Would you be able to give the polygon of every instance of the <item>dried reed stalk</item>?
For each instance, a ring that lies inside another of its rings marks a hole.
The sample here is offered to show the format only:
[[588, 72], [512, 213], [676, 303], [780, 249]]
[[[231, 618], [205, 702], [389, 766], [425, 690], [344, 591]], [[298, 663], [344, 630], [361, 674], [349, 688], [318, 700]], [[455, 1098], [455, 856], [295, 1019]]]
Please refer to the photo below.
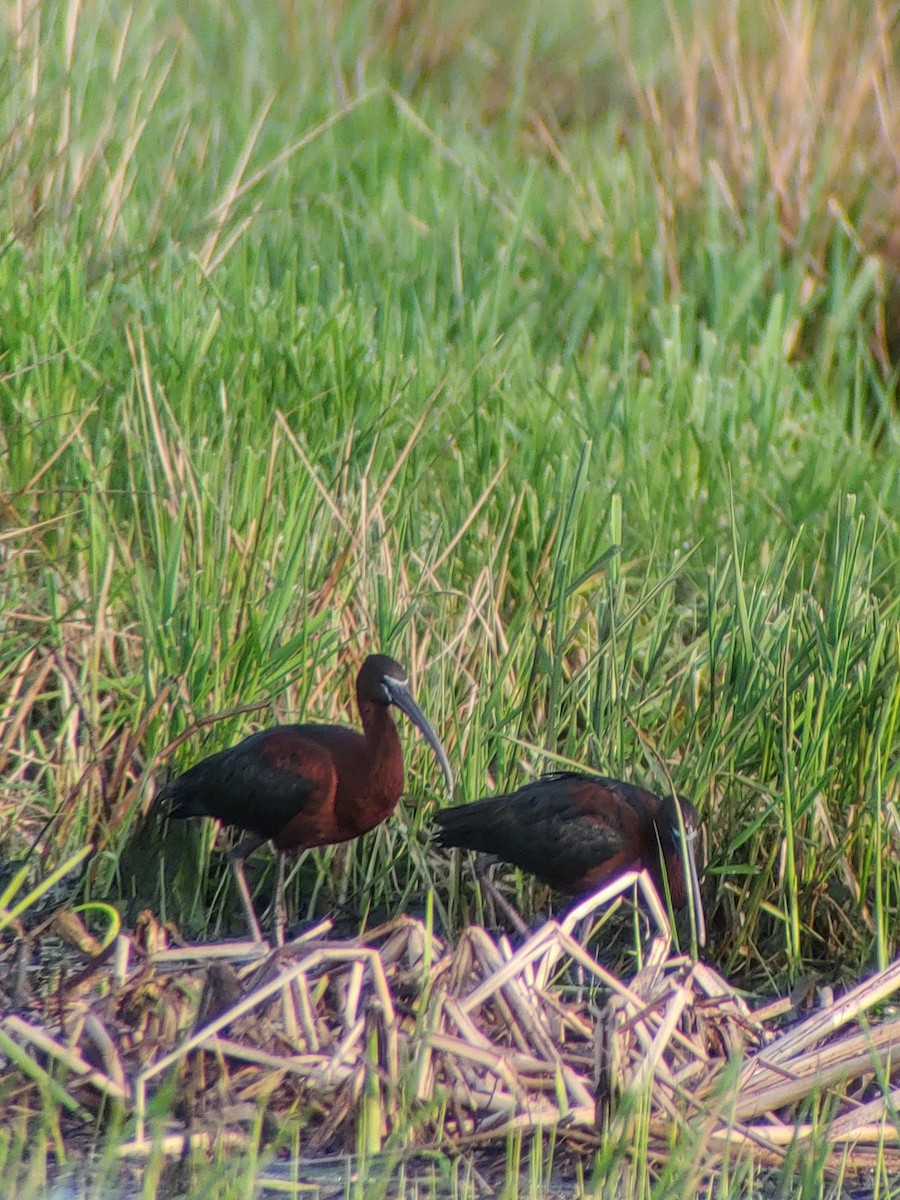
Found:
[[[219, 1113], [216, 1135], [264, 1102], [274, 1114], [299, 1107], [315, 1115], [306, 1143], [309, 1150], [332, 1148], [358, 1129], [371, 1149], [400, 1124], [427, 1144], [480, 1146], [551, 1125], [579, 1151], [597, 1143], [598, 1103], [608, 1123], [617, 1121], [617, 1097], [640, 1096], [649, 1108], [647, 1153], [664, 1162], [675, 1131], [690, 1124], [701, 1143], [698, 1171], [725, 1154], [749, 1154], [761, 1162], [780, 1162], [790, 1145], [811, 1140], [820, 1130], [793, 1122], [793, 1106], [825, 1088], [836, 1094], [832, 1161], [845, 1169], [900, 1152], [900, 1139], [891, 1117], [900, 1089], [858, 1105], [850, 1091], [890, 1073], [894, 1050], [900, 1043], [900, 1019], [880, 1021], [869, 1013], [900, 985], [900, 962], [859, 985], [833, 1005], [783, 1032], [768, 1027], [777, 1010], [767, 1005], [765, 1023], [711, 966], [674, 955], [663, 909], [646, 877], [630, 874], [578, 907], [561, 922], [550, 921], [515, 949], [474, 926], [451, 948], [406, 915], [350, 941], [336, 941], [328, 921], [260, 960], [255, 944], [169, 948], [152, 920], [140, 937], [120, 936], [113, 961], [94, 964], [78, 984], [33, 1001], [31, 1021], [10, 1014], [0, 1024], [10, 1056], [0, 1078], [15, 1070], [20, 1097], [32, 1089], [37, 1112], [43, 1067], [24, 1072], [24, 1049], [74, 1076], [80, 1097], [86, 1088], [133, 1109], [137, 1136], [121, 1153], [146, 1154], [148, 1097], [165, 1073], [171, 1073], [198, 1132], [165, 1133], [163, 1146], [205, 1145], [204, 1118]], [[578, 921], [637, 884], [660, 931], [646, 946], [642, 969], [628, 982], [603, 967], [572, 936]], [[586, 980], [573, 997], [550, 984], [559, 973], [577, 966]], [[607, 998], [599, 1009], [585, 999], [594, 988]], [[401, 1109], [404, 1094], [416, 1100], [416, 1114]], [[79, 1103], [57, 1084], [69, 1107]], [[207, 980], [202, 996], [197, 967]]]

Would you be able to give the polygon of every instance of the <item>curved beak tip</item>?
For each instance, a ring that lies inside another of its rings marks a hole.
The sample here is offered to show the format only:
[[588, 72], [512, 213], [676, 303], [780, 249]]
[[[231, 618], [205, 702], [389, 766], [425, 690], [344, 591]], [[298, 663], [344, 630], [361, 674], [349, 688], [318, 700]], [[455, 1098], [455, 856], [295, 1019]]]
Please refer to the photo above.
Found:
[[446, 760], [446, 756], [443, 756], [441, 763], [442, 768], [449, 793], [452, 795], [455, 784], [453, 773], [448, 761]]
[[406, 687], [402, 688], [395, 686], [391, 693], [393, 701], [410, 719], [417, 727], [434, 752], [441, 767], [451, 797], [454, 787], [454, 776], [447, 755], [436, 733]]
[[706, 942], [706, 933], [705, 918], [699, 884], [699, 880], [693, 847], [689, 841], [686, 846], [694, 926], [698, 948], [704, 947]]

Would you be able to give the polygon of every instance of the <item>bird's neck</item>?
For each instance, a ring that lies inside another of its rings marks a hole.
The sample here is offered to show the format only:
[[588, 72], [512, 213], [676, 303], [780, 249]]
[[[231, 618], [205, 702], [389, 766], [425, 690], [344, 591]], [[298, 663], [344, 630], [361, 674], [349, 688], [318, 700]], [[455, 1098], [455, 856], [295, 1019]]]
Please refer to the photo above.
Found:
[[[673, 908], [683, 908], [687, 902], [687, 884], [680, 847], [669, 847], [664, 853], [663, 857]], [[659, 895], [664, 899], [666, 891], [662, 890]], [[659, 859], [657, 855], [657, 873], [659, 873]], [[661, 874], [658, 885], [662, 883]]]
[[369, 789], [371, 804], [379, 803], [385, 807], [385, 816], [395, 807], [403, 788], [403, 755], [401, 742], [388, 706], [365, 702], [360, 704], [360, 713], [367, 746], [370, 769], [370, 784]]

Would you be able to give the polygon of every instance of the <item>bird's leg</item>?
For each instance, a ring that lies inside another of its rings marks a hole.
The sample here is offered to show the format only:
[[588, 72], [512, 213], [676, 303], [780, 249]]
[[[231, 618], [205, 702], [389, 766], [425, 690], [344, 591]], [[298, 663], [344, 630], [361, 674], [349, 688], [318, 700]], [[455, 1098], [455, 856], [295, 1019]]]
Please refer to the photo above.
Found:
[[503, 895], [488, 874], [488, 869], [491, 864], [491, 856], [478, 854], [475, 859], [475, 873], [481, 885], [504, 915], [518, 934], [523, 938], [527, 938], [531, 932], [521, 916]]
[[285, 937], [286, 915], [285, 878], [285, 852], [277, 850], [277, 869], [275, 895], [273, 909], [273, 918], [275, 943], [278, 948], [284, 947]]
[[256, 849], [263, 844], [264, 840], [256, 835], [251, 834], [241, 840], [228, 854], [253, 939], [260, 944], [264, 941], [253, 905], [249, 889], [244, 872], [244, 860]]
[[578, 942], [584, 949], [587, 949], [588, 943], [594, 924], [594, 914], [588, 914], [578, 922], [573, 932], [574, 940]]
[[[577, 921], [572, 930], [571, 935], [574, 941], [582, 946], [584, 950], [589, 952], [588, 943], [595, 924], [597, 920], [597, 912], [589, 912]], [[579, 997], [583, 998], [583, 994], [588, 987], [589, 981], [588, 971], [582, 963], [575, 961], [570, 968], [573, 985], [578, 991]]]
[[496, 888], [488, 873], [490, 868], [496, 860], [493, 855], [477, 854], [474, 863], [474, 871], [482, 891], [483, 919], [488, 928], [499, 929], [500, 921], [496, 899]]
[[[594, 914], [588, 914], [578, 922], [573, 932], [574, 940], [587, 950], [587, 945], [593, 926]], [[587, 971], [582, 963], [576, 962], [573, 967], [574, 982], [578, 990], [579, 999], [581, 999], [587, 987], [588, 981]]]

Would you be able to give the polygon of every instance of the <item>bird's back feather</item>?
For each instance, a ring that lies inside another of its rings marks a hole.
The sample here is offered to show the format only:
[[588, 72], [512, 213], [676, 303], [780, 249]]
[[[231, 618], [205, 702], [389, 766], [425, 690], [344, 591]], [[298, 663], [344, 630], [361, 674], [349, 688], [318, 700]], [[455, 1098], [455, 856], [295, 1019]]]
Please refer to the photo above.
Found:
[[334, 797], [334, 769], [327, 751], [304, 735], [311, 726], [278, 726], [255, 733], [235, 746], [209, 756], [166, 784], [157, 796], [156, 804], [165, 807], [171, 818], [211, 817], [272, 840], [299, 814], [322, 808]]
[[550, 885], [564, 891], [577, 891], [589, 885], [594, 886], [639, 856], [642, 845], [640, 834], [641, 816], [638, 801], [651, 795], [615, 780], [578, 773], [559, 773], [541, 778], [511, 794], [486, 798], [470, 804], [448, 808], [435, 814], [438, 844], [448, 847], [462, 847], [489, 854], [529, 872]]

